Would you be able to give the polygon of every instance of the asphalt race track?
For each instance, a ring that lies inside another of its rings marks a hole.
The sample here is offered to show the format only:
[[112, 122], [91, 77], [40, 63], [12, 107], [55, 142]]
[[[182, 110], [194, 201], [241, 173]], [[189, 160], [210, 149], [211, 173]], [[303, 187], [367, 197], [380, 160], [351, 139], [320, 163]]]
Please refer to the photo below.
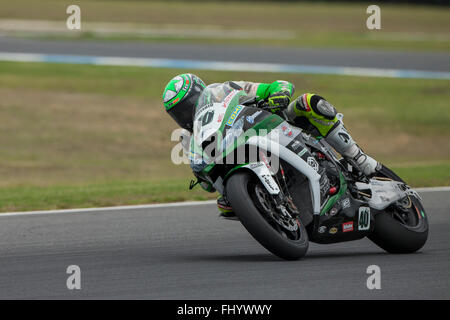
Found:
[[[239, 222], [221, 220], [217, 216], [215, 204], [184, 206], [38, 214], [0, 215], [0, 299], [284, 299], [450, 299], [450, 220], [447, 216], [450, 205], [450, 191], [422, 193], [430, 223], [429, 241], [419, 253], [408, 255], [392, 255], [386, 253], [366, 239], [353, 242], [330, 245], [310, 245], [309, 253], [303, 260], [294, 262], [281, 261], [262, 248], [245, 230]], [[450, 71], [450, 56], [445, 53], [413, 53], [355, 50], [284, 48], [156, 43], [119, 43], [84, 41], [60, 41], [0, 38], [0, 52], [14, 52], [207, 60], [243, 62], [265, 62], [274, 63]], [[81, 290], [68, 290], [66, 285], [68, 265], [78, 265], [81, 269]], [[381, 290], [369, 290], [366, 286], [368, 265], [378, 265], [381, 269]]]
[[233, 45], [189, 44], [179, 44], [156, 42], [141, 43], [133, 42], [119, 42], [52, 40], [39, 40], [10, 38], [0, 36], [0, 52], [10, 52], [102, 56], [152, 58], [180, 59], [210, 61], [245, 62], [291, 64], [350, 67], [409, 69], [415, 70], [438, 71], [450, 71], [450, 55], [446, 53], [387, 51], [369, 50], [319, 49]]
[[[293, 262], [282, 261], [273, 256], [252, 239], [239, 222], [219, 219], [214, 204], [204, 205], [111, 210], [88, 212], [38, 214], [0, 215], [0, 299], [81, 299], [103, 298], [108, 299], [351, 299], [386, 299], [409, 298], [415, 299], [450, 298], [450, 220], [447, 216], [450, 200], [448, 191], [422, 193], [431, 226], [429, 241], [419, 253], [407, 255], [387, 254], [366, 239], [333, 245], [311, 245], [306, 259]], [[381, 290], [368, 290], [366, 268], [373, 263], [381, 268]], [[81, 290], [68, 290], [66, 286], [68, 265], [78, 265], [81, 269]]]

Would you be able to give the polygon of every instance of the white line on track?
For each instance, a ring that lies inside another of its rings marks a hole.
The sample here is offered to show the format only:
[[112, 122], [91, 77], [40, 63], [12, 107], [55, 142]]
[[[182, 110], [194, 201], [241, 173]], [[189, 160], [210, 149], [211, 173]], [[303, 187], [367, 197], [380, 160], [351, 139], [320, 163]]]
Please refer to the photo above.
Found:
[[[164, 203], [159, 204], [137, 205], [120, 206], [108, 207], [86, 208], [72, 209], [50, 210], [34, 211], [16, 212], [12, 212], [0, 213], [0, 217], [14, 216], [35, 215], [44, 215], [64, 213], [89, 213], [94, 212], [113, 211], [128, 210], [151, 209], [160, 208], [183, 207], [194, 206], [211, 205], [217, 202], [214, 200], [210, 200], [208, 201], [190, 201], [186, 202]], [[416, 188], [413, 189], [420, 193], [439, 192], [446, 192], [450, 191], [450, 186], [446, 186], [442, 187]]]
[[413, 188], [415, 191], [424, 193], [425, 192], [437, 192], [450, 191], [450, 186], [444, 186], [440, 187], [433, 187], [417, 188]]
[[49, 54], [0, 52], [0, 61], [38, 62], [55, 63], [64, 63], [97, 65], [120, 66], [148, 67], [194, 69], [206, 70], [227, 71], [270, 72], [302, 74], [327, 74], [357, 76], [384, 77], [397, 78], [450, 79], [450, 72], [400, 69], [349, 67], [310, 65], [241, 62], [217, 61], [186, 60], [180, 59], [148, 58], [122, 57], [94, 56], [76, 55]]
[[83, 213], [107, 211], [133, 210], [143, 209], [166, 208], [174, 207], [193, 206], [216, 204], [216, 200], [210, 200], [208, 201], [188, 201], [184, 202], [164, 203], [158, 204], [136, 205], [117, 206], [109, 207], [84, 208], [74, 209], [45, 210], [39, 211], [35, 211], [13, 212], [0, 213], [0, 217], [9, 216], [32, 215], [48, 214], [69, 213]]

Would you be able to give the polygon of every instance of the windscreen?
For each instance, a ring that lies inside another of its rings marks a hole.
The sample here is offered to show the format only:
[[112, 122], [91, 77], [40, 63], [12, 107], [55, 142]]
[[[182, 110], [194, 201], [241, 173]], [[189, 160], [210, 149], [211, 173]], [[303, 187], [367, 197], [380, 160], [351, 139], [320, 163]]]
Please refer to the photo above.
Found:
[[206, 87], [203, 91], [199, 98], [195, 112], [195, 115], [198, 115], [201, 110], [206, 106], [210, 105], [214, 103], [219, 103], [223, 101], [232, 91], [236, 90], [231, 87], [228, 83], [215, 83], [217, 84], [212, 84]]

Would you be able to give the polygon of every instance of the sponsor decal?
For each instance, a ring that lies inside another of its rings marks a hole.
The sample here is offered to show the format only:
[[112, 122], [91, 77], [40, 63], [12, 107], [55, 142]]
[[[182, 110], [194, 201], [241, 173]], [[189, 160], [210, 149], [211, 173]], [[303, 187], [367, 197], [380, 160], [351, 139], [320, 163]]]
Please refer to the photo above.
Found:
[[301, 96], [301, 101], [297, 101], [300, 102], [296, 105], [299, 106], [301, 110], [309, 112], [311, 109], [307, 101], [307, 97], [305, 93], [304, 95]]
[[187, 80], [185, 86], [183, 87], [183, 91], [187, 91], [189, 88], [189, 84], [190, 84], [189, 80]]
[[213, 106], [213, 104], [206, 104], [195, 112], [195, 117], [198, 117], [196, 116], [202, 114], [203, 111]]
[[271, 173], [272, 171], [272, 169], [270, 165], [268, 160], [265, 155], [261, 150], [259, 153], [260, 157], [260, 158], [265, 165], [268, 169]]
[[332, 234], [336, 234], [338, 230], [336, 227], [332, 227], [331, 229], [330, 227], [329, 233]]
[[333, 122], [331, 121], [326, 121], [313, 116], [311, 118], [316, 122], [322, 125], [327, 126], [332, 126], [333, 124]]
[[298, 154], [298, 156], [302, 157], [308, 150], [307, 148], [303, 148]]
[[358, 230], [362, 231], [371, 229], [370, 228], [370, 208], [368, 207], [361, 207], [359, 208], [358, 225]]
[[292, 129], [288, 126], [287, 125], [283, 125], [282, 128], [281, 128], [284, 135], [290, 137], [293, 135]]
[[255, 121], [256, 117], [262, 113], [262, 111], [258, 111], [253, 114], [246, 117], [247, 122], [250, 122], [248, 123], [253, 124]]
[[300, 145], [301, 147], [301, 142], [297, 140], [293, 142], [292, 144], [292, 148], [295, 152], [299, 147]]
[[342, 209], [346, 209], [346, 208], [350, 207], [350, 199], [348, 198], [343, 198], [345, 199], [341, 200], [341, 205]]
[[223, 107], [226, 108], [228, 107], [228, 105], [233, 98], [239, 91], [234, 91], [232, 92], [226, 97], [225, 98], [223, 101]]
[[201, 121], [202, 126], [205, 126], [213, 121], [214, 114], [214, 110], [209, 110], [211, 111], [208, 111], [202, 116]]
[[219, 123], [223, 120], [224, 114], [225, 113], [221, 113], [218, 117], [217, 122]]
[[276, 191], [278, 190], [278, 186], [273, 184], [273, 180], [271, 176], [269, 175], [261, 175], [261, 176], [264, 180], [269, 188], [273, 190], [271, 191]]
[[343, 132], [339, 132], [338, 135], [340, 138], [344, 143], [348, 143], [350, 140], [350, 139], [349, 135]]
[[172, 106], [177, 103], [180, 99], [178, 98], [177, 97], [174, 101], [169, 104], [169, 106]]
[[239, 114], [242, 110], [244, 106], [240, 105], [239, 105], [235, 107], [230, 116], [227, 122], [225, 123], [229, 126], [232, 126], [234, 123]]
[[319, 226], [318, 233], [320, 233], [321, 234], [325, 232], [327, 228], [326, 226], [321, 226], [320, 228]]
[[250, 164], [250, 168], [253, 169], [260, 167], [264, 165], [264, 163], [260, 162], [256, 163], [254, 163]]
[[312, 167], [315, 171], [318, 171], [319, 167], [319, 166], [316, 160], [312, 157], [308, 157], [307, 160], [307, 164]]
[[353, 221], [351, 221], [349, 222], [343, 223], [342, 226], [342, 231], [345, 232], [350, 232], [354, 230], [353, 227]]

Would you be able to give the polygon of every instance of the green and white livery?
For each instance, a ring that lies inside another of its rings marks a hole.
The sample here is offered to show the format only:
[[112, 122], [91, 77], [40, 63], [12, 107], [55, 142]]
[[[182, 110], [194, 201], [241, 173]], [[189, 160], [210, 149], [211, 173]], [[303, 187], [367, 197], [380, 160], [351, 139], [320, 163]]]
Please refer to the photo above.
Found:
[[[323, 139], [315, 137], [288, 122], [282, 117], [271, 112], [271, 104], [268, 99], [250, 95], [236, 82], [209, 85], [201, 93], [195, 106], [189, 157], [193, 171], [204, 188], [209, 191], [217, 191], [228, 200], [240, 221], [255, 239], [275, 255], [288, 260], [299, 259], [305, 255], [310, 241], [318, 243], [330, 243], [360, 239], [367, 236], [378, 245], [389, 252], [414, 252], [424, 246], [428, 233], [428, 222], [419, 195], [405, 184], [397, 175], [384, 166], [377, 172], [377, 176], [367, 177], [357, 175], [350, 162], [338, 157], [331, 146]], [[168, 108], [177, 98], [182, 101], [188, 79], [181, 76], [169, 84], [164, 93]]]

